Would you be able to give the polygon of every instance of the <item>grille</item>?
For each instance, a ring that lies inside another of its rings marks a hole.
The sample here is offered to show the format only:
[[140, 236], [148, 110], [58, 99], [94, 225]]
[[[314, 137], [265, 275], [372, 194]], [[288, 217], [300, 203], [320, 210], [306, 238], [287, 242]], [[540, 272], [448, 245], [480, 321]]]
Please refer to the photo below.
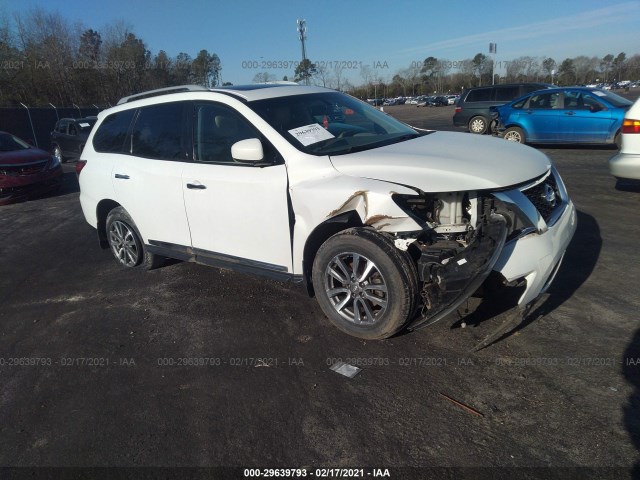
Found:
[[4, 165], [0, 165], [0, 175], [13, 176], [24, 176], [36, 174], [42, 172], [45, 168], [49, 160], [43, 160], [41, 161], [26, 164]]
[[552, 213], [561, 204], [561, 199], [556, 181], [553, 174], [550, 174], [543, 182], [523, 191], [523, 193], [531, 202], [536, 208], [544, 220], [548, 221]]

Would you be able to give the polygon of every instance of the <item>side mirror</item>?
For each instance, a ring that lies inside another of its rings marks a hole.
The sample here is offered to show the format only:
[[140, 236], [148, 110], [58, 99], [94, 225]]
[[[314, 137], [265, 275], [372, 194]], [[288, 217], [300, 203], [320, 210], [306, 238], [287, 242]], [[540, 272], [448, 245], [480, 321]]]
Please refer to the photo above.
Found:
[[262, 161], [264, 157], [264, 151], [260, 140], [256, 138], [252, 138], [239, 141], [235, 143], [231, 146], [231, 154], [233, 159], [240, 162], [248, 162], [250, 163]]
[[589, 109], [592, 112], [598, 112], [604, 109], [603, 108], [600, 104], [594, 104], [590, 106]]

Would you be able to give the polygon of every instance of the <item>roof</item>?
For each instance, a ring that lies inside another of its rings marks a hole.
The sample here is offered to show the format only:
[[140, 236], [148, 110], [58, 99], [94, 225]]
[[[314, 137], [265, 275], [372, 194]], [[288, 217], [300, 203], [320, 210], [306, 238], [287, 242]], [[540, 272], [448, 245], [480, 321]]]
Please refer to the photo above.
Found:
[[195, 85], [189, 85], [172, 87], [149, 91], [125, 97], [118, 101], [118, 105], [120, 105], [134, 101], [154, 97], [180, 93], [197, 92], [212, 92], [221, 93], [234, 96], [248, 102], [265, 99], [286, 96], [305, 94], [318, 93], [335, 92], [335, 90], [321, 87], [305, 86], [292, 83], [263, 83], [256, 84], [220, 87], [209, 89]]

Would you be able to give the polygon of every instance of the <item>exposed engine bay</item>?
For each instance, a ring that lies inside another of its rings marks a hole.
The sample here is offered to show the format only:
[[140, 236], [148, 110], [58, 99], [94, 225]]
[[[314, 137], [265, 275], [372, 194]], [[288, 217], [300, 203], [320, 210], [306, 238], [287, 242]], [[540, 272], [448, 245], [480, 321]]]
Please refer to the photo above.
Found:
[[474, 192], [439, 193], [416, 196], [393, 196], [396, 203], [424, 228], [410, 243], [405, 237], [406, 244], [395, 242], [399, 248], [406, 249], [416, 262], [418, 276], [421, 283], [422, 317], [411, 327], [426, 326], [436, 322], [454, 310], [484, 282], [497, 260], [506, 241], [508, 232], [514, 223], [510, 215], [495, 198], [490, 195], [477, 197]]

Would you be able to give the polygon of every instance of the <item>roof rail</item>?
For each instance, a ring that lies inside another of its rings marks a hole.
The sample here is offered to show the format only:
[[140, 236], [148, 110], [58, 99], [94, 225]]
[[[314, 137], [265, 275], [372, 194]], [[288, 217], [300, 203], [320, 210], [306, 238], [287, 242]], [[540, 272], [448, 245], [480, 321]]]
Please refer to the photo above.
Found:
[[208, 89], [199, 85], [182, 85], [184, 86], [179, 86], [157, 89], [128, 96], [121, 98], [116, 104], [119, 105], [133, 101], [151, 97], [164, 95], [169, 94], [196, 91], [207, 91]]

